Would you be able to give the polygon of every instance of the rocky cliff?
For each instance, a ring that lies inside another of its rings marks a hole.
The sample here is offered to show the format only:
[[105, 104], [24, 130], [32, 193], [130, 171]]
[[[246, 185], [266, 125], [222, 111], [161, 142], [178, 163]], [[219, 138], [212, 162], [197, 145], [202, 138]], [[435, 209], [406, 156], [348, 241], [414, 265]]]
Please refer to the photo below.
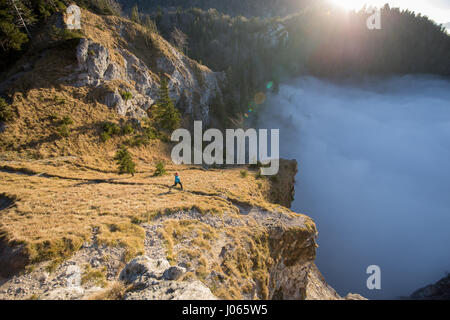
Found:
[[[10, 71], [8, 78], [1, 83], [0, 88], [5, 91], [9, 88], [18, 86], [17, 78], [20, 84], [27, 86], [39, 86], [45, 83], [89, 88], [88, 94], [97, 101], [106, 105], [120, 114], [141, 119], [157, 100], [161, 76], [168, 77], [170, 95], [179, 109], [191, 119], [202, 120], [207, 126], [210, 122], [210, 108], [214, 99], [222, 99], [221, 86], [225, 80], [225, 73], [215, 72], [189, 58], [174, 47], [158, 34], [128, 20], [114, 16], [98, 16], [86, 10], [82, 10], [82, 28], [80, 32], [64, 31], [63, 16], [54, 16], [35, 38], [34, 49], [18, 63], [18, 67]], [[72, 50], [72, 58], [61, 61], [60, 57], [47, 61], [52, 55], [52, 48], [61, 44], [61, 38], [66, 42], [71, 39], [76, 45]], [[32, 75], [34, 79], [23, 84], [24, 78]], [[36, 74], [45, 65], [43, 72]], [[49, 38], [48, 33], [56, 34]], [[124, 93], [131, 93], [127, 97]]]
[[[5, 299], [274, 299], [342, 299], [326, 282], [315, 265], [317, 231], [314, 222], [307, 216], [295, 213], [282, 206], [266, 202], [265, 197], [281, 187], [252, 177], [240, 177], [240, 170], [171, 168], [182, 172], [186, 191], [167, 192], [168, 178], [162, 177], [149, 179], [144, 170], [135, 177], [124, 180], [109, 174], [65, 169], [68, 160], [57, 165], [41, 164], [38, 168], [34, 162], [9, 163], [9, 168], [2, 163], [0, 191], [15, 190], [19, 198], [4, 194], [2, 210], [2, 230], [4, 237], [0, 259], [3, 281], [0, 287], [0, 298]], [[39, 191], [24, 191], [30, 184], [34, 184]], [[45, 202], [45, 195], [55, 197], [55, 202]], [[362, 299], [357, 295], [348, 295], [346, 299]], [[201, 184], [206, 177], [212, 182], [208, 185]], [[294, 175], [293, 165], [284, 166]], [[26, 232], [34, 227], [39, 227], [31, 235]], [[79, 202], [79, 195], [83, 194], [83, 202]]]
[[[3, 84], [13, 115], [0, 134], [0, 299], [342, 299], [325, 281], [315, 265], [317, 228], [311, 218], [288, 210], [293, 197], [296, 162], [281, 160], [279, 174], [269, 179], [261, 176], [255, 166], [233, 166], [221, 168], [182, 165], [174, 166], [170, 158], [170, 143], [154, 128], [136, 124], [153, 107], [162, 74], [169, 78], [172, 96], [186, 116], [209, 123], [212, 100], [221, 98], [220, 83], [224, 78], [185, 56], [158, 35], [119, 17], [98, 16], [83, 10], [82, 33], [72, 33], [58, 28], [62, 17], [56, 17], [37, 35], [31, 51], [12, 69]], [[133, 176], [119, 176], [114, 158], [117, 150], [122, 145], [127, 145], [138, 170]], [[183, 191], [169, 189], [175, 171], [180, 172], [184, 187]], [[105, 124], [116, 129], [104, 140]], [[56, 33], [56, 41], [44, 36], [49, 32]], [[154, 169], [164, 163], [164, 171]], [[352, 294], [349, 299], [361, 297]]]
[[434, 284], [430, 284], [426, 286], [415, 291], [409, 298], [415, 300], [450, 300], [450, 274], [447, 274], [446, 276], [435, 283]]

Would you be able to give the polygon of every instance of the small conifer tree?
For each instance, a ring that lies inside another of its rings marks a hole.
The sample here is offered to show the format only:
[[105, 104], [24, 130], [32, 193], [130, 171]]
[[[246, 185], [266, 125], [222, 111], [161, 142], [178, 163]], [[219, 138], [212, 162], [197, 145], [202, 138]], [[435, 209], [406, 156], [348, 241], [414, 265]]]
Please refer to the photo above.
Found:
[[169, 95], [168, 83], [166, 78], [162, 78], [159, 93], [159, 97], [153, 109], [154, 120], [155, 120], [157, 126], [161, 129], [172, 131], [176, 129], [180, 126], [180, 122], [181, 118], [180, 113], [176, 108], [172, 100]]
[[132, 175], [133, 176], [134, 176], [136, 164], [133, 162], [132, 157], [128, 150], [125, 146], [122, 146], [117, 152], [115, 158], [117, 164], [119, 169], [119, 174], [123, 174], [127, 173]]

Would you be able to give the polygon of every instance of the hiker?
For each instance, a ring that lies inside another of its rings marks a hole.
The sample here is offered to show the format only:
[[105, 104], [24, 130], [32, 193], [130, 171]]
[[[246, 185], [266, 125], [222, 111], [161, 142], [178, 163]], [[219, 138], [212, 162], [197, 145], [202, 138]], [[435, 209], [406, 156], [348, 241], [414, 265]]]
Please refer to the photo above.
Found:
[[173, 184], [170, 188], [170, 192], [172, 188], [177, 186], [177, 184], [179, 184], [181, 188], [182, 191], [183, 189], [183, 187], [179, 176], [177, 171], [174, 175], [175, 177], [174, 186]]

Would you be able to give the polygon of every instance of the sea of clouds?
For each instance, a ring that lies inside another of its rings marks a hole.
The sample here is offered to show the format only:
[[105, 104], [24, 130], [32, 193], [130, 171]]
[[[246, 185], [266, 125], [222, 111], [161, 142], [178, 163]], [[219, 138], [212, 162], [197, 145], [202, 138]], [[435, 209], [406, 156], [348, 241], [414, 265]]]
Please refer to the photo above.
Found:
[[[373, 79], [333, 82], [310, 77], [303, 77], [281, 85], [279, 93], [270, 95], [259, 115], [258, 128], [280, 128], [280, 150], [282, 158], [297, 159], [299, 164], [293, 210], [307, 214], [315, 220], [319, 231], [317, 264], [328, 282], [342, 295], [352, 291], [370, 298], [394, 298], [411, 294], [416, 289], [441, 279], [450, 268], [450, 80], [425, 76], [404, 76], [385, 79]], [[381, 269], [381, 290], [368, 290], [366, 286], [366, 268], [370, 265], [379, 265]]]

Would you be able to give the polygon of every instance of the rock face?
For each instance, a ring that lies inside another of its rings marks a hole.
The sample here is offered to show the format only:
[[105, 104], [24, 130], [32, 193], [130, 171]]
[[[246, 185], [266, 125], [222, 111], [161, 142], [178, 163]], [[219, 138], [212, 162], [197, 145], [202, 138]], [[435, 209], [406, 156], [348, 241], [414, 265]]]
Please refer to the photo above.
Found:
[[[164, 249], [161, 253], [160, 246], [170, 251], [178, 266], [172, 267], [164, 272], [162, 279], [174, 279], [174, 274], [194, 275], [210, 288], [216, 288], [213, 292], [218, 298], [235, 299], [343, 299], [326, 282], [314, 263], [317, 245], [315, 241], [317, 232], [310, 219], [303, 215], [289, 214], [275, 210], [271, 211], [260, 208], [237, 205], [240, 215], [225, 214], [220, 217], [209, 213], [204, 214], [194, 211], [177, 212], [167, 217], [161, 217], [152, 224], [147, 226], [147, 238], [164, 240], [175, 245], [165, 248], [163, 242], [154, 240], [146, 242], [146, 251], [155, 257], [165, 256]], [[196, 237], [201, 233], [203, 239], [215, 239], [202, 244], [203, 249], [196, 250]], [[179, 232], [177, 228], [187, 225], [190, 229], [183, 229], [182, 240], [170, 238], [170, 234]], [[150, 298], [156, 297], [152, 291], [147, 291], [146, 295]], [[350, 299], [364, 299], [356, 295]]]
[[419, 300], [450, 300], [450, 274], [440, 280], [434, 284], [431, 284], [415, 291], [410, 297], [410, 299]]
[[0, 299], [21, 299], [64, 300], [73, 300], [88, 299], [93, 295], [103, 290], [102, 286], [106, 286], [106, 283], [115, 280], [121, 268], [121, 259], [124, 253], [124, 248], [112, 248], [104, 246], [99, 246], [93, 238], [93, 241], [84, 245], [82, 249], [76, 253], [73, 257], [57, 266], [53, 271], [48, 262], [45, 262], [35, 265], [31, 271], [8, 277], [0, 282]]
[[[344, 298], [340, 297], [326, 282], [315, 265], [317, 230], [308, 217], [275, 209], [271, 210], [255, 207], [246, 207], [241, 204], [237, 208], [240, 213], [225, 213], [221, 215], [197, 212], [196, 210], [182, 211], [160, 217], [151, 223], [142, 225], [146, 229], [145, 254], [134, 258], [123, 267], [122, 260], [124, 249], [98, 246], [93, 236], [93, 243], [87, 243], [75, 256], [58, 266], [56, 271], [47, 272], [46, 263], [39, 264], [32, 272], [8, 278], [4, 284], [0, 284], [0, 299], [23, 299], [32, 297], [40, 299], [72, 300], [87, 299], [96, 294], [104, 292], [107, 282], [120, 281], [126, 289], [121, 298], [130, 300], [159, 299], [193, 300], [232, 299], [327, 299], [339, 300], [346, 299], [365, 299], [358, 295], [350, 294]], [[170, 255], [172, 266], [167, 259]]]
[[157, 259], [159, 260], [151, 259], [146, 256], [139, 256], [131, 261], [121, 272], [119, 279], [128, 283], [135, 283], [140, 281], [144, 278], [149, 278], [160, 279], [165, 271], [170, 268], [169, 262], [165, 259]]
[[[78, 251], [56, 266], [49, 261], [34, 264], [33, 269], [19, 274], [29, 262], [18, 244], [7, 243], [0, 238], [0, 299], [88, 299], [96, 293], [106, 293], [109, 284], [117, 284], [124, 289], [117, 298], [134, 299], [343, 299], [328, 286], [315, 265], [317, 231], [314, 223], [309, 217], [288, 211], [293, 196], [294, 176], [297, 169], [295, 161], [282, 161], [278, 182], [273, 184], [270, 193], [279, 194], [269, 202], [261, 195], [263, 190], [256, 189], [247, 197], [235, 197], [234, 192], [212, 191], [188, 191], [187, 197], [218, 202], [208, 209], [195, 206], [166, 207], [163, 215], [147, 216], [147, 224], [138, 219], [142, 233], [143, 251], [129, 262], [125, 246], [100, 245], [97, 240], [98, 227], [92, 229], [92, 239], [84, 244]], [[121, 114], [136, 118], [143, 117], [157, 98], [160, 74], [168, 77], [171, 95], [179, 108], [194, 119], [200, 119], [207, 125], [211, 119], [210, 108], [212, 101], [221, 95], [219, 83], [224, 80], [222, 75], [213, 72], [183, 55], [158, 35], [145, 33], [140, 26], [116, 17], [100, 17], [84, 12], [86, 21], [107, 22], [101, 29], [106, 34], [96, 37], [92, 30], [86, 29], [86, 37], [76, 43], [76, 59], [63, 60], [64, 65], [49, 64], [60, 71], [55, 76], [58, 86], [84, 86], [83, 97], [105, 104]], [[14, 203], [14, 199], [0, 196], [0, 212]], [[55, 84], [53, 77], [46, 77], [48, 86]], [[135, 41], [126, 42], [131, 36]], [[359, 298], [353, 295], [347, 298]]]
[[[110, 51], [103, 45], [88, 39], [82, 38], [76, 50], [78, 65], [77, 70], [65, 80], [76, 86], [89, 86], [103, 88], [103, 93], [98, 97], [98, 101], [115, 110], [120, 114], [138, 118], [146, 115], [146, 111], [153, 105], [158, 98], [159, 83], [160, 79], [156, 74], [164, 74], [168, 77], [169, 83], [170, 95], [179, 109], [196, 120], [201, 120], [208, 125], [210, 121], [210, 107], [214, 99], [221, 96], [220, 83], [224, 81], [225, 77], [223, 73], [215, 73], [185, 56], [176, 50], [161, 37], [160, 42], [170, 51], [170, 57], [162, 54], [155, 58], [155, 63], [152, 69], [126, 48], [115, 48], [114, 60]], [[124, 100], [123, 92], [131, 92], [131, 98]]]
[[139, 256], [126, 265], [120, 274], [119, 279], [126, 282], [131, 287], [123, 298], [127, 300], [215, 300], [216, 298], [207, 287], [199, 281], [176, 281], [185, 273], [186, 269], [182, 267], [176, 266], [171, 267], [169, 263], [166, 259], [152, 259], [146, 256]]
[[184, 273], [185, 275], [186, 270], [185, 268], [178, 266], [173, 266], [166, 270], [163, 275], [164, 279], [169, 280], [178, 280]]
[[143, 290], [132, 291], [126, 294], [124, 298], [126, 300], [215, 300], [217, 299], [206, 286], [197, 280], [198, 281], [193, 281], [177, 282], [173, 281], [169, 282], [166, 281], [154, 282]]

